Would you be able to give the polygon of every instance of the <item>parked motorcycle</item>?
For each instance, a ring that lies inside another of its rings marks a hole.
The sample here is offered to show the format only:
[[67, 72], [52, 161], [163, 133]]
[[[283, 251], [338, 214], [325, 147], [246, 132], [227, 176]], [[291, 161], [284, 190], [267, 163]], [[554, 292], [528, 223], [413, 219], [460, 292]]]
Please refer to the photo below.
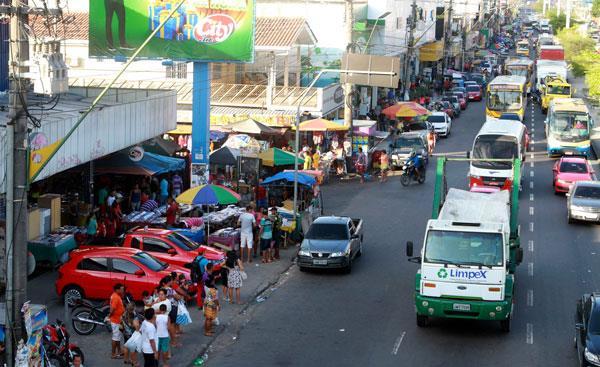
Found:
[[[85, 299], [77, 300], [76, 306], [71, 313], [71, 320], [73, 328], [78, 335], [90, 335], [95, 331], [96, 327], [101, 326], [105, 327], [107, 331], [112, 332], [110, 324], [105, 321], [109, 315], [110, 311], [110, 305], [106, 302], [97, 304]], [[124, 300], [125, 307], [129, 303], [133, 302], [133, 298], [127, 293]]]
[[404, 163], [403, 168], [403, 172], [400, 178], [400, 181], [403, 186], [408, 186], [411, 181], [415, 181], [422, 185], [425, 181], [425, 169], [421, 168], [419, 175], [417, 177], [417, 170], [413, 162], [409, 159]]
[[55, 323], [50, 323], [43, 328], [43, 340], [44, 348], [48, 356], [49, 360], [53, 366], [69, 367], [73, 361], [74, 357], [78, 354], [81, 358], [83, 364], [84, 360], [84, 355], [81, 349], [75, 344], [70, 342], [70, 336], [65, 325], [62, 321], [57, 319]]

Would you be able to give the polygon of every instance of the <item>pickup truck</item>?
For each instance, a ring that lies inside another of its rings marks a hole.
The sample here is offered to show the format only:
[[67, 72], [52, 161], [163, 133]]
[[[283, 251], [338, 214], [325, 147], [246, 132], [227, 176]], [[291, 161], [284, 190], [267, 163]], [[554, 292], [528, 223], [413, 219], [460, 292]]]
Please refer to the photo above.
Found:
[[316, 219], [311, 225], [302, 242], [297, 258], [297, 263], [301, 271], [311, 268], [340, 268], [344, 269], [346, 273], [350, 273], [352, 268], [352, 263], [355, 258], [362, 255], [363, 231], [362, 219], [357, 219], [348, 217], [328, 216], [323, 216]]
[[175, 231], [155, 228], [145, 228], [141, 229], [136, 229], [125, 234], [124, 236], [115, 238], [94, 238], [79, 246], [80, 249], [107, 246], [140, 249], [169, 264], [180, 266], [185, 266], [192, 262], [197, 257], [199, 248], [205, 248], [203, 256], [216, 266], [216, 270], [220, 269], [220, 264], [225, 260], [225, 255], [223, 251], [211, 247], [200, 245]]

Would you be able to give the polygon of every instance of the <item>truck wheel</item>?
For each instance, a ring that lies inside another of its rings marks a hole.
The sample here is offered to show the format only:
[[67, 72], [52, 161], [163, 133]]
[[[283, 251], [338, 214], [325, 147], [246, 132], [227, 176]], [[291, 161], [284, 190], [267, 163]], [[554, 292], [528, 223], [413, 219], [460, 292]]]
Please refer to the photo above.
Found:
[[427, 327], [429, 323], [429, 320], [428, 316], [416, 314], [416, 322], [418, 327]]
[[502, 320], [500, 321], [500, 325], [502, 332], [510, 332], [511, 322], [511, 317], [510, 314], [506, 320]]

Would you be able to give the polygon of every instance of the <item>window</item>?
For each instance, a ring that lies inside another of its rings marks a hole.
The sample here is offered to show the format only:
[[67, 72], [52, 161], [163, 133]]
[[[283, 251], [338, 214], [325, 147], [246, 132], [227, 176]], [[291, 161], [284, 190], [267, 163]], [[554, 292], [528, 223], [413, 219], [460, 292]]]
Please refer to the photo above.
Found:
[[398, 17], [396, 19], [396, 30], [401, 29], [402, 25], [402, 18]]
[[108, 272], [107, 259], [105, 258], [85, 258], [78, 264], [77, 268], [80, 270], [95, 271], [99, 271]]
[[145, 238], [144, 241], [144, 250], [150, 252], [168, 253], [168, 251], [172, 248], [168, 244], [161, 240], [154, 238]]
[[140, 240], [136, 237], [134, 237], [131, 241], [131, 248], [140, 249]]
[[218, 81], [222, 78], [222, 65], [218, 63], [214, 63], [213, 65], [212, 72], [213, 73], [212, 78], [213, 80]]
[[137, 265], [129, 261], [121, 259], [116, 258], [112, 258], [112, 268], [113, 272], [117, 273], [130, 274], [134, 275], [136, 271], [141, 270]]

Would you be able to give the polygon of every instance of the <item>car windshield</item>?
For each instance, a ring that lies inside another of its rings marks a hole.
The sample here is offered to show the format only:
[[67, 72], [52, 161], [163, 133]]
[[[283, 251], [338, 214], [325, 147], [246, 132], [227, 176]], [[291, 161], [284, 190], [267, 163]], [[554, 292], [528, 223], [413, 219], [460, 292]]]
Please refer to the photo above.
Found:
[[467, 86], [467, 91], [472, 92], [479, 92], [480, 90], [481, 89], [477, 86]]
[[145, 252], [141, 251], [132, 256], [133, 258], [148, 268], [153, 271], [158, 271], [166, 269], [169, 265], [166, 263], [161, 261]]
[[489, 96], [487, 99], [487, 105], [489, 109], [494, 110], [504, 111], [511, 110], [517, 110], [521, 108], [522, 102], [522, 95], [520, 91], [516, 90], [500, 90], [492, 89], [489, 94]]
[[503, 248], [502, 233], [496, 233], [462, 232], [448, 231], [432, 230], [427, 233], [424, 261], [429, 263], [477, 265], [490, 266], [503, 266]]
[[441, 115], [430, 115], [429, 117], [428, 115], [427, 121], [431, 122], [432, 123], [444, 123], [445, 121], [445, 117]]
[[394, 144], [394, 148], [399, 149], [407, 148], [414, 149], [418, 150], [423, 148], [423, 143], [421, 139], [416, 137], [412, 138], [401, 137], [397, 139], [396, 140]]
[[574, 197], [579, 198], [600, 199], [600, 186], [578, 186], [575, 191], [574, 196]]
[[476, 159], [513, 159], [518, 157], [518, 146], [516, 137], [501, 135], [481, 135], [477, 136], [473, 148], [473, 159], [472, 163], [475, 167], [482, 168], [489, 168], [493, 167], [504, 168], [508, 168], [512, 167], [512, 162], [502, 162], [480, 161]]
[[594, 307], [592, 311], [590, 316], [588, 328], [588, 333], [596, 335], [600, 334], [600, 307]]
[[175, 244], [180, 248], [186, 251], [189, 251], [198, 249], [199, 245], [186, 237], [176, 232], [174, 232], [166, 236], [168, 239]]
[[346, 224], [315, 223], [310, 226], [309, 230], [305, 236], [306, 239], [323, 240], [348, 240], [348, 228]]
[[586, 173], [588, 172], [586, 164], [581, 162], [561, 162], [560, 167], [560, 172], [571, 173]]
[[569, 86], [565, 86], [549, 85], [548, 88], [548, 94], [563, 95], [570, 95], [570, 88]]

